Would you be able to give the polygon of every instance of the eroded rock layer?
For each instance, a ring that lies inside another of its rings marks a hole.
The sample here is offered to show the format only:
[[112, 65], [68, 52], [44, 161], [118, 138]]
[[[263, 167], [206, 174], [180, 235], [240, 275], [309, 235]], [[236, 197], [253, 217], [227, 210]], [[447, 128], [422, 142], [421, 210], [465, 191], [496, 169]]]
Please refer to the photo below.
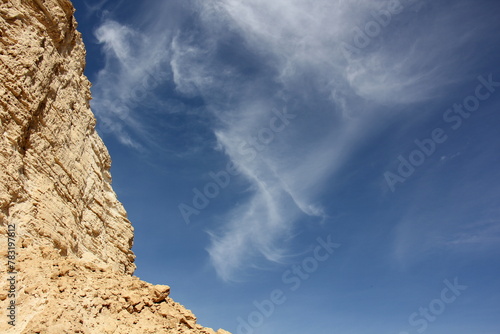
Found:
[[95, 119], [89, 107], [90, 85], [83, 73], [85, 62], [85, 50], [73, 16], [74, 8], [68, 0], [0, 0], [0, 254], [5, 260], [9, 249], [8, 240], [9, 226], [15, 227], [15, 248], [16, 296], [9, 296], [8, 268], [2, 259], [2, 280], [0, 284], [0, 314], [4, 315], [7, 307], [12, 300], [16, 301], [16, 326], [9, 325], [7, 316], [0, 320], [0, 333], [216, 333], [198, 325], [192, 313], [170, 299], [168, 286], [153, 286], [134, 277], [133, 230], [125, 211], [111, 187], [110, 158], [106, 148], [95, 130]]

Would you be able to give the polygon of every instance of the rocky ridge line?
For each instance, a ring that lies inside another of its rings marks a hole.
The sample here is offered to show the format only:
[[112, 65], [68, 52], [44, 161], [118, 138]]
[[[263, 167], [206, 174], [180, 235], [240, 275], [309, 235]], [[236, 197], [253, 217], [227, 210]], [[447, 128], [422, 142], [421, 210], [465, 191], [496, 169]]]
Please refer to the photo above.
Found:
[[110, 158], [106, 148], [95, 130], [95, 119], [89, 107], [90, 84], [83, 74], [85, 63], [85, 49], [73, 15], [74, 9], [69, 0], [0, 0], [0, 165], [0, 257], [6, 260], [8, 225], [16, 227], [16, 327], [9, 326], [5, 311], [9, 303], [6, 261], [2, 259], [0, 289], [0, 333], [173, 333], [228, 334], [223, 330], [215, 331], [198, 325], [194, 315], [169, 297], [170, 287], [162, 285], [153, 285], [142, 281], [132, 275], [135, 269], [134, 256], [132, 251], [133, 229], [122, 206], [111, 187]]

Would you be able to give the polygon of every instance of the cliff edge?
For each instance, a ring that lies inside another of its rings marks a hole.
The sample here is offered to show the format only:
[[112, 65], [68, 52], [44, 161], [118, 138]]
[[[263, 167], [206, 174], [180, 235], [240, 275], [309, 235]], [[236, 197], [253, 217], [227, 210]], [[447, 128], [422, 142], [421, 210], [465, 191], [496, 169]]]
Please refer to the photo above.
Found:
[[96, 121], [89, 107], [90, 84], [83, 74], [85, 63], [85, 49], [73, 15], [74, 9], [69, 0], [0, 0], [0, 176], [0, 250], [2, 279], [0, 283], [0, 333], [185, 333], [224, 334], [224, 330], [215, 331], [198, 325], [193, 314], [168, 297], [170, 290], [169, 286], [149, 284], [134, 277], [133, 230], [125, 211], [111, 187], [110, 158], [106, 148], [95, 130]]

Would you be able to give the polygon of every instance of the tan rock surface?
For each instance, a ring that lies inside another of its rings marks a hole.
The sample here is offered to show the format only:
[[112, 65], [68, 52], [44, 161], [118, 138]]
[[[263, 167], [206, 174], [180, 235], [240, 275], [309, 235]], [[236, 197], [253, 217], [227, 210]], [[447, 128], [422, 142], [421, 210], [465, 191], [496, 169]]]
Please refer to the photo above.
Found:
[[[193, 314], [169, 298], [170, 287], [152, 285], [132, 276], [135, 268], [132, 247], [133, 229], [122, 206], [111, 187], [110, 158], [106, 148], [95, 130], [95, 119], [89, 107], [90, 85], [83, 73], [85, 62], [85, 50], [73, 16], [73, 5], [67, 0], [0, 0], [0, 171], [0, 255], [2, 259], [0, 290], [0, 333], [216, 333], [197, 324]], [[15, 327], [8, 325], [5, 310], [9, 304], [6, 259], [8, 247], [8, 225], [16, 226], [17, 310]], [[219, 334], [228, 332], [219, 329]]]

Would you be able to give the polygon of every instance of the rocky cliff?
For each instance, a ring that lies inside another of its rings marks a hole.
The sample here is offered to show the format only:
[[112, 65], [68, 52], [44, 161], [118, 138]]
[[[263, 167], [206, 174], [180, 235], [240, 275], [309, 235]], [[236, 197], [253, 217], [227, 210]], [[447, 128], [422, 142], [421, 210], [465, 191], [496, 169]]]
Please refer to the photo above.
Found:
[[[169, 298], [170, 287], [150, 284], [134, 278], [133, 229], [111, 186], [110, 157], [95, 129], [96, 121], [89, 107], [90, 85], [83, 73], [85, 62], [85, 50], [73, 16], [74, 8], [68, 0], [0, 0], [0, 175], [0, 250], [2, 279], [0, 283], [0, 333], [216, 333], [197, 324], [193, 314]], [[219, 334], [228, 332], [219, 329]]]

